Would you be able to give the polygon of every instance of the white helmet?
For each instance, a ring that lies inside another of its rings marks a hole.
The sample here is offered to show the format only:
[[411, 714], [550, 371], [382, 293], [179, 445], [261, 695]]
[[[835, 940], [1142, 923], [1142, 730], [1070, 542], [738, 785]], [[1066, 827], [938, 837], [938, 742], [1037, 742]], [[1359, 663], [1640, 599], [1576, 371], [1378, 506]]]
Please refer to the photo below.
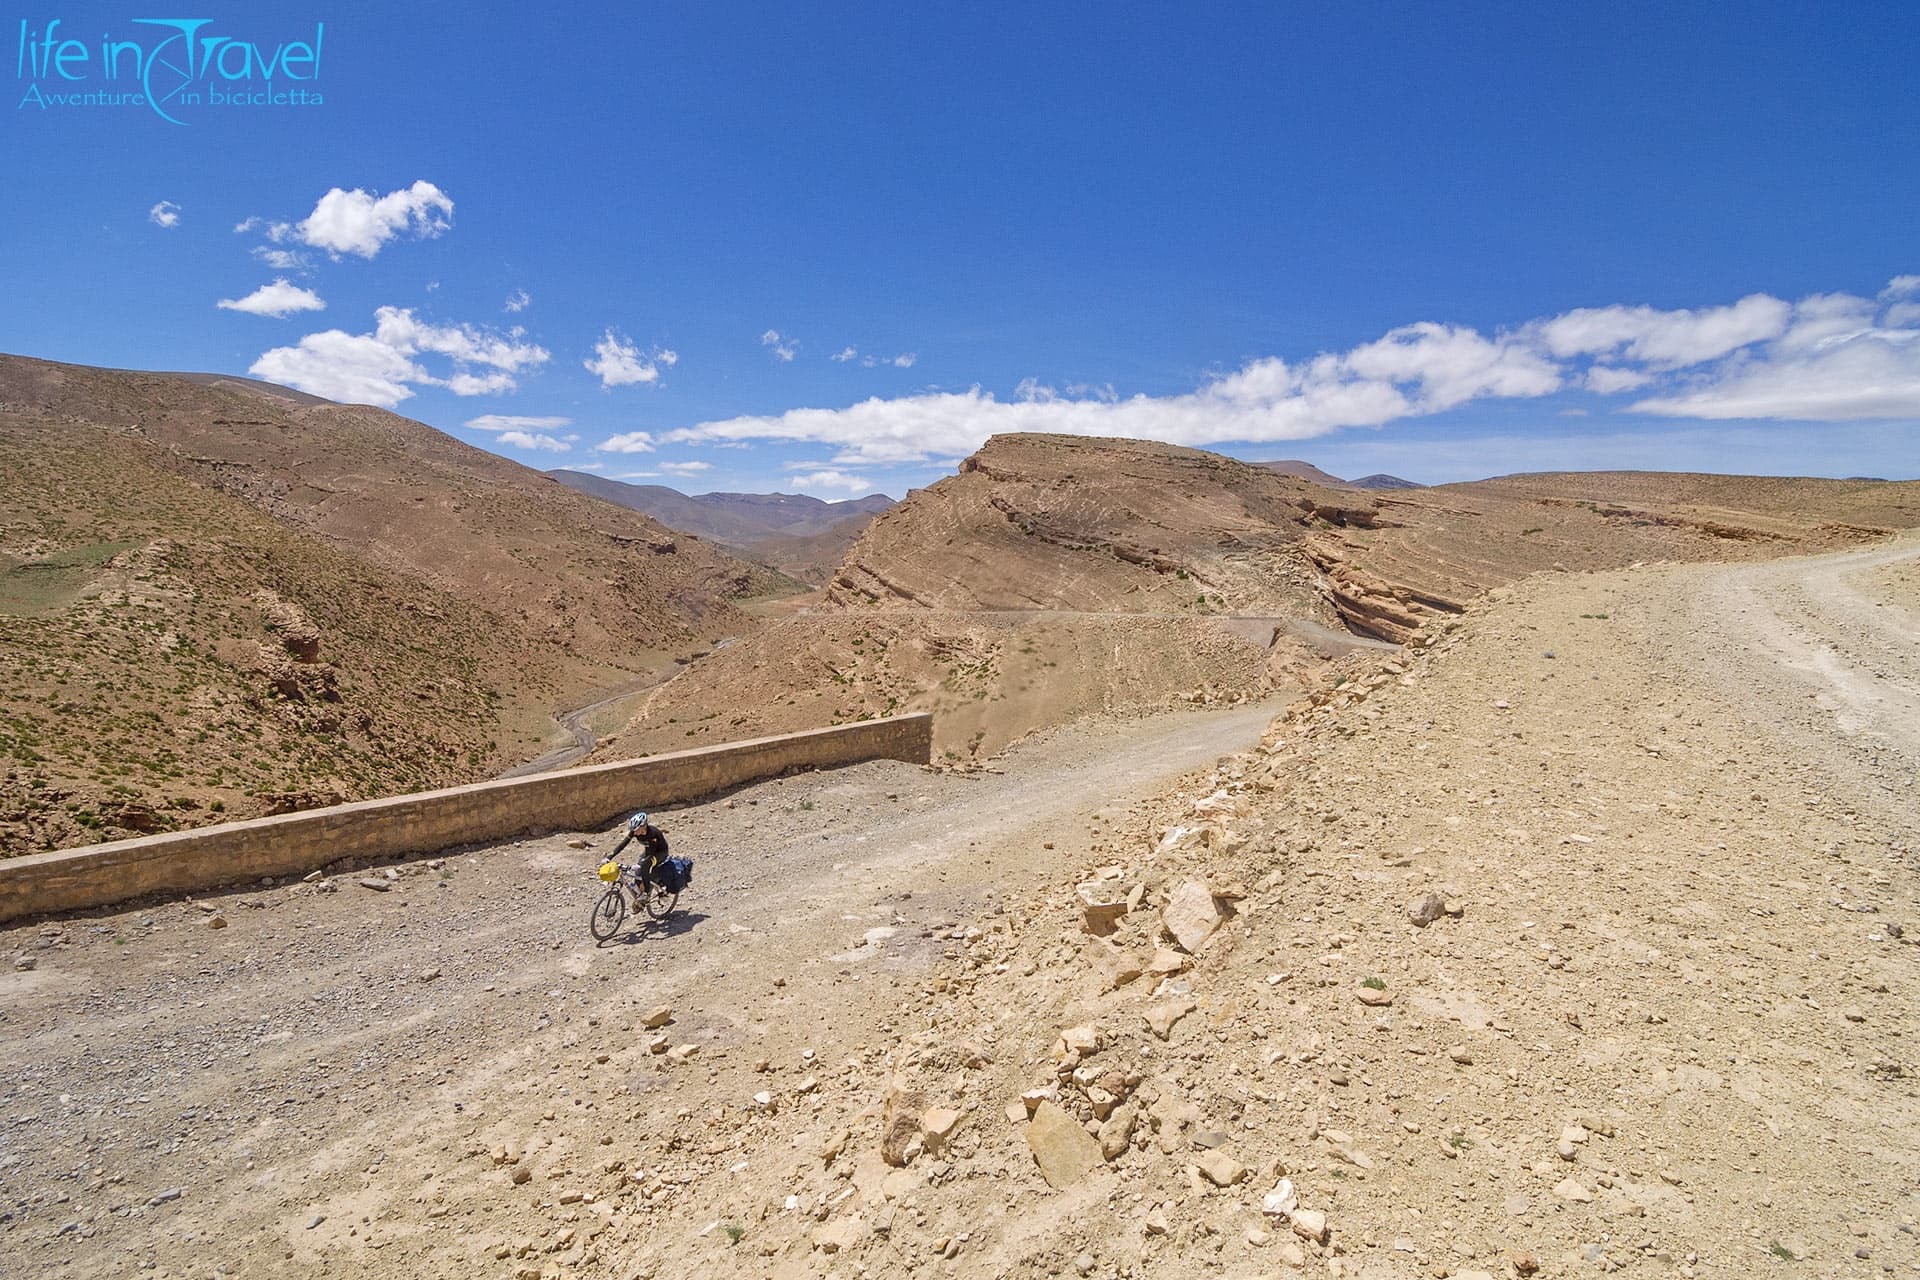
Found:
[[629, 834], [637, 834], [639, 830], [648, 824], [648, 815], [644, 810], [633, 814], [628, 821], [627, 826]]

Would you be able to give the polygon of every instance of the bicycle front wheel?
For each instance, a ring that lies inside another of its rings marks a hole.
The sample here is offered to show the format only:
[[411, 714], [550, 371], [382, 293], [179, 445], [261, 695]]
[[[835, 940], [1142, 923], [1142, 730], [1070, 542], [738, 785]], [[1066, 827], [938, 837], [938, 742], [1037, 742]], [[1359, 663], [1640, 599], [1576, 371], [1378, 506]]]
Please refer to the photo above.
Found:
[[597, 904], [591, 917], [590, 930], [595, 940], [603, 942], [613, 937], [618, 931], [627, 911], [625, 897], [619, 887], [615, 886], [607, 890]]

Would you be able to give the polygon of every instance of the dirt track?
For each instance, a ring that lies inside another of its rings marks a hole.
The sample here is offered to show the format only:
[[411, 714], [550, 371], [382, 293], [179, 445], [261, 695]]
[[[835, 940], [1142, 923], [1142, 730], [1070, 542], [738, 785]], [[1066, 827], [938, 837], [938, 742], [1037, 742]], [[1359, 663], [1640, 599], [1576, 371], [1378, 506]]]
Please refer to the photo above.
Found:
[[[408, 865], [385, 894], [340, 876], [331, 894], [302, 883], [14, 928], [0, 935], [0, 951], [35, 956], [35, 970], [0, 972], [0, 1213], [0, 1274], [123, 1275], [150, 1261], [178, 1275], [305, 1273], [337, 1249], [394, 1239], [358, 1219], [388, 1217], [394, 1169], [408, 1186], [458, 1163], [454, 1139], [498, 1122], [516, 1130], [554, 1105], [545, 1084], [620, 1077], [594, 1067], [598, 1053], [635, 1048], [634, 1007], [674, 1001], [684, 1037], [736, 1041], [747, 1031], [726, 978], [748, 972], [756, 995], [777, 972], [816, 989], [841, 985], [831, 955], [867, 946], [865, 929], [912, 929], [913, 939], [885, 948], [885, 964], [922, 967], [940, 947], [919, 930], [971, 918], [995, 892], [1023, 892], [1051, 870], [1016, 853], [1044, 839], [1083, 835], [1088, 817], [1257, 740], [1274, 708], [1172, 716], [1044, 736], [984, 775], [937, 774], [890, 762], [782, 780], [656, 816], [696, 864], [696, 883], [664, 935], [641, 923], [611, 946], [594, 947], [585, 926], [599, 887], [591, 871], [615, 838], [590, 832], [595, 852], [568, 848], [570, 833]], [[820, 1053], [844, 1053], [843, 1034], [821, 1026]]]
[[[11, 930], [3, 939], [40, 966], [4, 975], [3, 1272], [40, 1275], [150, 1273], [550, 1276], [871, 1273], [1255, 1276], [1304, 1265], [1376, 1277], [1612, 1271], [1661, 1276], [1864, 1275], [1920, 1269], [1920, 1133], [1912, 957], [1920, 916], [1912, 699], [1920, 666], [1884, 574], [1920, 559], [1913, 539], [1863, 553], [1770, 565], [1661, 567], [1530, 580], [1476, 611], [1405, 672], [1367, 679], [1204, 778], [1166, 789], [1176, 774], [1249, 746], [1272, 712], [1246, 711], [1055, 735], [1009, 756], [1003, 775], [966, 779], [882, 764], [770, 784], [668, 817], [677, 846], [700, 859], [686, 920], [666, 934], [595, 949], [583, 932], [595, 855], [548, 838], [414, 868], [388, 892], [287, 886], [219, 899], [224, 931], [191, 903]], [[1142, 1029], [1149, 982], [1101, 990], [1072, 885], [1104, 863], [1148, 892], [1114, 940], [1149, 955], [1166, 890], [1186, 874], [1243, 879], [1250, 896], [1175, 984], [1197, 1007], [1163, 1039]], [[1055, 1077], [1056, 1034], [1083, 1021], [1101, 1032], [1095, 1064], [1140, 1075], [1155, 1127], [1074, 1188], [1049, 1190], [1002, 1104]], [[878, 1123], [889, 1080], [971, 1117], [952, 1149], [899, 1170], [880, 1162]], [[1233, 794], [1237, 852], [1154, 851], [1215, 787]], [[1331, 1243], [1302, 1246], [1258, 1209], [1281, 1170], [1331, 1225]], [[687, 1062], [648, 1052], [640, 1016], [670, 1001], [669, 1043], [699, 1047]], [[1413, 929], [1406, 903], [1429, 888], [1465, 903], [1462, 918]], [[1252, 1178], [1217, 1190], [1193, 1170], [1201, 1145], [1229, 1153]], [[1382, 1009], [1356, 1002], [1365, 977], [1396, 998]]]

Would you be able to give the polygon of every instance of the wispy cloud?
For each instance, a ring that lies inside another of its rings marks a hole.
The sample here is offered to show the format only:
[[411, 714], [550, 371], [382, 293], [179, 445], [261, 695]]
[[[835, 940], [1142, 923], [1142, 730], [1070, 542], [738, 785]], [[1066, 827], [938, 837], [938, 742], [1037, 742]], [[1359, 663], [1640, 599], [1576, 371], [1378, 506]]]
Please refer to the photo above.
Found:
[[857, 361], [862, 367], [869, 368], [884, 366], [891, 366], [903, 369], [910, 368], [917, 362], [917, 354], [911, 352], [890, 356], [883, 356], [872, 354], [861, 355], [855, 346], [849, 345], [829, 358], [842, 363]]
[[654, 452], [655, 446], [652, 435], [645, 431], [632, 431], [610, 437], [594, 447], [601, 451], [625, 454]]
[[239, 299], [221, 299], [216, 304], [218, 308], [262, 316], [281, 318], [300, 312], [324, 310], [326, 305], [316, 292], [294, 285], [282, 278], [260, 287], [253, 292]]
[[487, 414], [469, 419], [465, 424], [467, 429], [485, 431], [547, 431], [571, 425], [572, 419], [562, 416], [526, 416]]
[[517, 289], [505, 300], [504, 309], [507, 313], [518, 313], [528, 308], [532, 301], [530, 294], [524, 289]]
[[[414, 386], [440, 386], [459, 396], [498, 394], [516, 389], [520, 375], [548, 361], [549, 352], [525, 339], [520, 329], [502, 333], [465, 324], [437, 325], [418, 319], [410, 309], [388, 306], [377, 309], [374, 332], [355, 335], [336, 329], [307, 335], [296, 345], [268, 350], [248, 370], [255, 376], [332, 399], [392, 408], [415, 394]], [[451, 360], [451, 371], [435, 375], [418, 358], [429, 354]]]
[[170, 200], [161, 200], [152, 206], [148, 213], [148, 218], [151, 223], [165, 229], [171, 229], [177, 226], [181, 219], [181, 206]]
[[362, 189], [332, 188], [318, 200], [311, 214], [297, 222], [278, 222], [253, 216], [235, 227], [240, 234], [259, 232], [276, 244], [296, 243], [323, 250], [337, 259], [346, 254], [371, 259], [390, 241], [409, 234], [416, 238], [434, 238], [450, 228], [454, 209], [453, 200], [434, 184], [421, 179], [410, 186], [381, 196]]
[[800, 408], [780, 414], [710, 421], [665, 434], [667, 444], [778, 440], [833, 445], [835, 466], [906, 463], [963, 457], [995, 433], [1026, 431], [1157, 439], [1188, 445], [1295, 440], [1437, 414], [1482, 400], [1541, 398], [1568, 389], [1608, 395], [1640, 392], [1630, 411], [1672, 417], [1836, 422], [1920, 417], [1920, 277], [1901, 276], [1875, 299], [1839, 294], [1814, 295], [1791, 303], [1758, 293], [1725, 306], [1672, 310], [1638, 306], [1584, 308], [1487, 334], [1470, 327], [1423, 321], [1393, 329], [1375, 341], [1293, 362], [1266, 356], [1179, 395], [1118, 397], [1109, 387], [1070, 387], [1062, 392], [1030, 378], [1008, 402], [980, 389], [869, 399], [844, 408]]
[[684, 477], [693, 477], [712, 470], [712, 463], [696, 460], [677, 462], [661, 462], [657, 468], [664, 473]]
[[795, 340], [784, 336], [776, 330], [768, 329], [761, 335], [760, 344], [771, 349], [772, 355], [781, 362], [792, 362], [796, 355], [799, 343]]
[[645, 352], [610, 328], [595, 345], [593, 357], [584, 362], [584, 367], [599, 377], [604, 389], [627, 385], [657, 385], [661, 377], [661, 371], [676, 364], [679, 356], [673, 350], [656, 347]]
[[876, 487], [864, 476], [849, 473], [834, 469], [825, 469], [806, 473], [789, 476], [787, 483], [803, 492], [840, 491], [863, 495], [875, 491]]
[[508, 430], [500, 433], [496, 438], [501, 444], [528, 450], [559, 452], [568, 452], [576, 436], [557, 438], [549, 434], [516, 430]]

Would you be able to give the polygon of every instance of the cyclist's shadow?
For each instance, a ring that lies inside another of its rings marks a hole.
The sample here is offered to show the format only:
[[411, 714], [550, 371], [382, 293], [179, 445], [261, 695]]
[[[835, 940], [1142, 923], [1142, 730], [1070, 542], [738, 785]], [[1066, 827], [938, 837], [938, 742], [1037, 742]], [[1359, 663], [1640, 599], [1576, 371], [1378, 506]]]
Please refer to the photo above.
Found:
[[638, 924], [625, 929], [614, 937], [598, 944], [601, 948], [613, 945], [634, 945], [658, 939], [678, 937], [685, 934], [710, 917], [699, 912], [678, 911], [664, 921], [644, 917]]

